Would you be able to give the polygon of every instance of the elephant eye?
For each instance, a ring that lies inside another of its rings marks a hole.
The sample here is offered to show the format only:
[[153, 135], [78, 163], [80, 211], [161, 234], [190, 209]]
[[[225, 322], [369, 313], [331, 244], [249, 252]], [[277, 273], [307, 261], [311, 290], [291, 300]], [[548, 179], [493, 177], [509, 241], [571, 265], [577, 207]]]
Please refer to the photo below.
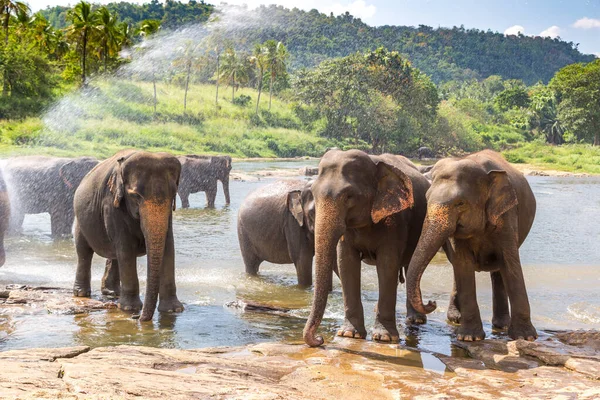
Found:
[[466, 204], [464, 200], [463, 202], [462, 200], [456, 203], [456, 207], [461, 207], [465, 205]]

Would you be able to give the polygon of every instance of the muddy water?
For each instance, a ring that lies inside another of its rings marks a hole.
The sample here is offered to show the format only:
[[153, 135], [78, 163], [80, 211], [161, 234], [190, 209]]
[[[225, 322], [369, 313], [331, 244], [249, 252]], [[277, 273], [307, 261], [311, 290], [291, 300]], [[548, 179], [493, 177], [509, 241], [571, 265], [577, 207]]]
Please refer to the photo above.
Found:
[[[156, 315], [152, 324], [142, 324], [117, 310], [76, 316], [41, 313], [33, 308], [28, 316], [0, 314], [0, 350], [30, 347], [82, 345], [97, 346], [127, 344], [187, 348], [221, 345], [236, 345], [269, 340], [300, 341], [303, 325], [309, 312], [311, 292], [296, 287], [295, 271], [292, 265], [262, 264], [259, 278], [247, 278], [239, 252], [236, 230], [236, 211], [247, 193], [272, 179], [263, 177], [260, 181], [231, 181], [232, 205], [226, 208], [221, 190], [214, 210], [206, 210], [203, 192], [190, 196], [192, 209], [177, 210], [174, 217], [178, 294], [187, 307], [181, 315]], [[600, 328], [600, 212], [600, 178], [530, 177], [530, 182], [538, 199], [538, 213], [534, 227], [521, 252], [535, 325], [540, 330]], [[70, 287], [74, 278], [76, 259], [71, 240], [54, 242], [50, 238], [49, 215], [42, 214], [26, 216], [23, 235], [7, 239], [7, 263], [0, 271], [0, 285], [15, 283]], [[444, 257], [438, 256], [425, 274], [422, 287], [425, 299], [437, 299], [439, 307], [430, 317], [428, 325], [408, 329], [404, 327], [405, 289], [401, 287], [398, 301], [399, 323], [402, 343], [446, 354], [452, 354], [451, 338], [454, 328], [445, 322], [445, 312], [451, 286], [451, 269]], [[330, 340], [344, 313], [339, 283], [334, 277], [334, 287], [321, 330]], [[240, 312], [224, 307], [224, 303], [239, 299], [271, 304], [293, 309], [287, 316]], [[363, 266], [363, 298], [368, 328], [373, 322], [373, 308], [377, 298], [377, 281], [374, 267]], [[503, 334], [491, 332], [491, 286], [488, 274], [480, 273], [478, 277], [478, 299], [488, 337]], [[296, 168], [316, 163], [309, 161], [293, 162], [239, 162], [233, 169], [247, 174], [270, 168]], [[96, 257], [93, 264], [93, 295], [98, 297], [104, 260]], [[138, 259], [138, 267], [143, 293], [146, 273], [145, 259]]]

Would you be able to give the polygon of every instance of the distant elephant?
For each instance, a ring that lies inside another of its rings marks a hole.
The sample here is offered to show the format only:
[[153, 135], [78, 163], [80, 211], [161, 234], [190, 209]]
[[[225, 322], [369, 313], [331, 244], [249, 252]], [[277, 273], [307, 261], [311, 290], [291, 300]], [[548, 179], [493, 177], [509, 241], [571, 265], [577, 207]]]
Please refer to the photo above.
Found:
[[10, 201], [9, 196], [2, 172], [0, 172], [0, 267], [4, 265], [6, 258], [4, 244], [4, 238], [9, 226], [10, 214]]
[[420, 160], [425, 157], [426, 158], [434, 158], [435, 156], [435, 154], [429, 147], [423, 146], [417, 150], [417, 154], [419, 159]]
[[[408, 265], [420, 235], [426, 211], [425, 194], [430, 184], [406, 157], [390, 155], [370, 156], [359, 150], [342, 151], [330, 149], [319, 162], [319, 173], [311, 187], [315, 205], [315, 266], [314, 295], [311, 312], [304, 330], [304, 341], [311, 346], [320, 346], [323, 342], [322, 337], [315, 335], [325, 310], [332, 279], [332, 270], [337, 261], [342, 287], [345, 310], [345, 322], [337, 334], [344, 337], [365, 338], [366, 334], [361, 296], [361, 261], [376, 266], [379, 284], [379, 296], [372, 335], [374, 340], [389, 342], [398, 341], [399, 337], [396, 321], [397, 288], [399, 281], [403, 281], [402, 268]], [[420, 319], [425, 317], [417, 314], [407, 302], [409, 318]]]
[[189, 208], [189, 194], [201, 191], [206, 193], [208, 208], [214, 208], [217, 189], [217, 180], [221, 181], [227, 205], [230, 205], [229, 178], [230, 172], [232, 168], [232, 160], [230, 156], [209, 156], [187, 155], [178, 157], [182, 166], [181, 179], [178, 192], [181, 199], [183, 208]]
[[94, 253], [111, 260], [110, 276], [102, 282], [119, 295], [119, 307], [126, 311], [137, 311], [143, 306], [139, 296], [139, 284], [136, 268], [136, 258], [147, 254], [147, 280], [145, 300], [140, 318], [141, 322], [151, 320], [160, 294], [159, 311], [182, 312], [183, 306], [176, 296], [174, 268], [174, 244], [172, 224], [172, 213], [175, 208], [175, 200], [182, 166], [177, 158], [167, 153], [154, 153], [132, 150], [125, 150], [104, 161], [85, 177], [75, 194], [74, 204], [75, 212], [75, 243], [78, 261], [74, 290], [74, 296], [89, 297], [91, 293], [91, 262]]
[[519, 254], [519, 248], [526, 238], [534, 221], [536, 206], [535, 197], [525, 177], [498, 154], [489, 149], [463, 158], [450, 158], [439, 161], [430, 172], [432, 177], [431, 187], [427, 193], [428, 208], [422, 234], [408, 270], [407, 285], [407, 296], [413, 307], [420, 313], [431, 313], [436, 307], [436, 302], [422, 303], [420, 280], [428, 264], [440, 247], [447, 246], [447, 252], [454, 269], [455, 284], [448, 312], [448, 319], [461, 323], [456, 338], [467, 341], [482, 340], [485, 336], [476, 298], [475, 271], [491, 271], [493, 294], [493, 326], [508, 329], [509, 336], [514, 339], [536, 340], [537, 333], [531, 322], [529, 304]]
[[302, 175], [309, 176], [314, 176], [318, 174], [318, 168], [316, 167], [312, 167], [306, 166], [299, 169], [299, 173]]
[[264, 261], [280, 264], [286, 264], [293, 263], [296, 268], [299, 286], [312, 286], [312, 263], [314, 255], [314, 203], [310, 189], [310, 183], [299, 180], [281, 180], [261, 187], [248, 195], [241, 205], [238, 215], [238, 237], [241, 251], [247, 274], [256, 275], [260, 264]]
[[50, 213], [51, 219], [51, 232], [53, 237], [71, 235], [74, 217], [73, 210], [73, 198], [75, 191], [86, 174], [98, 164], [98, 160], [90, 157], [83, 157], [72, 159], [41, 156], [25, 156], [7, 159], [4, 169], [12, 207], [11, 212], [11, 230], [19, 231], [22, 225], [25, 214]]

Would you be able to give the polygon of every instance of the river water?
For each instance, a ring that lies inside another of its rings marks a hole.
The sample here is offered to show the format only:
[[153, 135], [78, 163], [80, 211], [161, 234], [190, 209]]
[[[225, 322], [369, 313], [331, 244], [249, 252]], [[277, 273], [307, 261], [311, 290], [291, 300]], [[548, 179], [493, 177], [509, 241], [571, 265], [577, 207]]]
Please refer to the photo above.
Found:
[[[157, 312], [152, 324], [141, 324], [118, 310], [80, 315], [67, 315], [32, 312], [27, 315], [6, 315], [0, 307], [0, 350], [31, 347], [52, 347], [78, 345], [100, 346], [127, 344], [182, 348], [243, 344], [275, 340], [291, 342], [301, 342], [302, 329], [310, 308], [311, 292], [295, 286], [296, 279], [294, 266], [262, 263], [259, 278], [246, 277], [237, 241], [236, 216], [241, 201], [252, 190], [274, 179], [266, 177], [258, 181], [231, 181], [231, 205], [226, 208], [220, 187], [215, 210], [205, 209], [205, 196], [201, 192], [190, 196], [191, 209], [175, 211], [174, 226], [176, 246], [176, 278], [179, 299], [187, 306], [181, 315], [161, 315]], [[520, 251], [532, 310], [533, 323], [542, 335], [552, 330], [600, 327], [600, 177], [579, 178], [529, 177], [538, 202], [538, 213], [531, 233]], [[50, 237], [50, 223], [48, 214], [26, 216], [23, 235], [6, 240], [7, 262], [0, 270], [0, 286], [13, 283], [50, 286], [72, 287], [77, 258], [71, 240], [53, 241]], [[444, 320], [452, 280], [451, 268], [444, 256], [437, 256], [425, 274], [422, 283], [424, 299], [436, 299], [439, 305], [425, 326], [405, 329], [405, 287], [400, 287], [397, 308], [402, 343], [446, 354], [454, 352], [451, 342], [454, 328]], [[334, 290], [330, 297], [324, 321], [320, 329], [329, 342], [343, 317], [343, 306], [339, 280], [334, 276]], [[491, 332], [491, 285], [488, 273], [478, 273], [477, 277], [478, 299], [488, 338], [504, 334]], [[363, 265], [363, 295], [368, 330], [374, 319], [373, 309], [378, 296], [375, 267]], [[296, 169], [306, 165], [316, 165], [315, 161], [288, 161], [284, 162], [235, 162], [233, 170], [247, 174], [266, 169]], [[236, 311], [223, 305], [234, 300], [254, 301], [292, 309], [288, 316]], [[92, 287], [95, 297], [99, 297], [100, 281], [104, 267], [104, 259], [94, 257]], [[142, 294], [145, 290], [146, 260], [140, 257], [138, 265]]]

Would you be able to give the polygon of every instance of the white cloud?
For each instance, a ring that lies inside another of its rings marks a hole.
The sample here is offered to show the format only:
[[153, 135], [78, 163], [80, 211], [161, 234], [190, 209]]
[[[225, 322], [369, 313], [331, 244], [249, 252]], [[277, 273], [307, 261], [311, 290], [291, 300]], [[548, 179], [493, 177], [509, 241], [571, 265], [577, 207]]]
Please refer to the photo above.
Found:
[[522, 26], [518, 25], [514, 25], [506, 29], [504, 32], [505, 35], [518, 35], [519, 33], [524, 34], [525, 34], [525, 28]]
[[573, 27], [580, 29], [589, 29], [600, 28], [600, 19], [593, 19], [585, 17], [584, 18], [577, 20], [573, 25]]
[[545, 30], [540, 33], [539, 36], [544, 37], [549, 37], [553, 39], [559, 37], [561, 32], [561, 28], [557, 26], [551, 26]]

